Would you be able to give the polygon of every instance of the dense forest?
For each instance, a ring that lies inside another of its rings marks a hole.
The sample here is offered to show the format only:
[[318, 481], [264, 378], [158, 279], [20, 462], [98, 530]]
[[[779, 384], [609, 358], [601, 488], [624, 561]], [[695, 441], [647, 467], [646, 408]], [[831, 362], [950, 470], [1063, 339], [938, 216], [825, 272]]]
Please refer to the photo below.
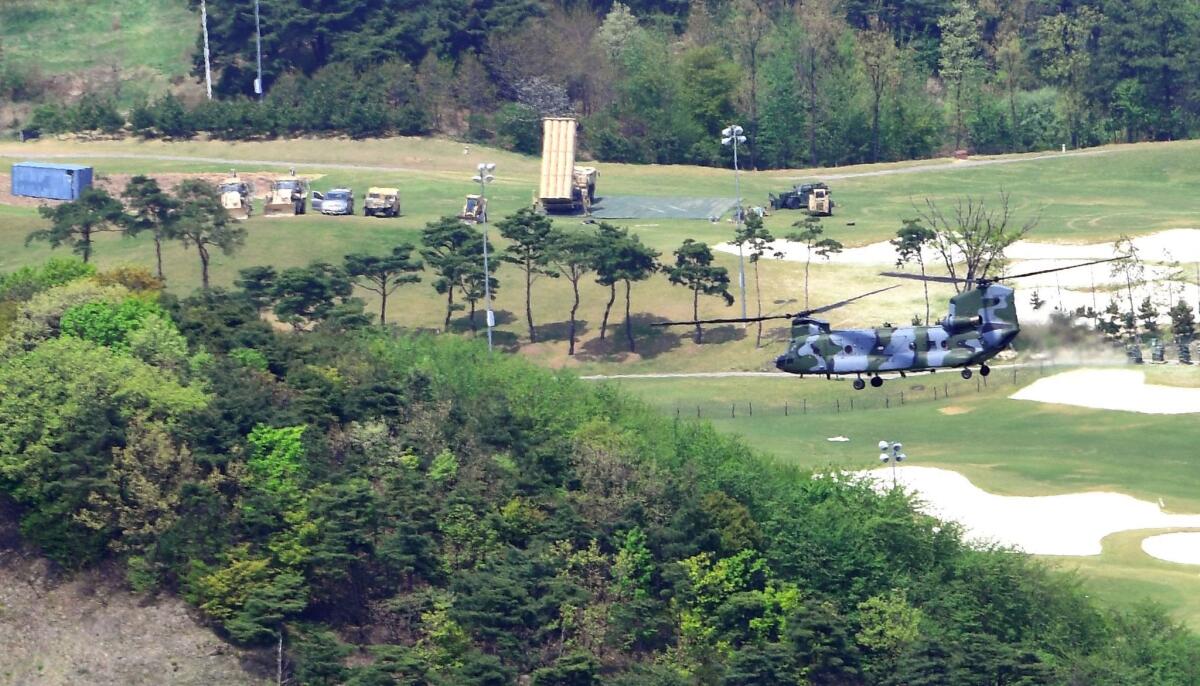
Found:
[[909, 497], [832, 473], [813, 474], [771, 463], [701, 423], [669, 421], [616, 391], [488, 351], [478, 341], [407, 334], [356, 318], [316, 315], [310, 329], [283, 333], [265, 323], [253, 293], [207, 289], [182, 299], [164, 293], [152, 273], [135, 267], [102, 272], [80, 261], [58, 260], [0, 278], [0, 496], [28, 542], [68, 570], [105, 563], [123, 569], [129, 586], [143, 593], [181, 593], [227, 640], [280, 655], [284, 676], [297, 684], [505, 685], [519, 682], [533, 686], [734, 684], [1180, 684], [1200, 681], [1200, 641], [1155, 608], [1109, 611], [1088, 598], [1073, 577], [1051, 572], [1025, 555], [964, 544], [956, 527], [917, 513]]
[[[229, 0], [207, 8], [216, 100], [188, 108], [172, 95], [134, 108], [129, 117], [134, 128], [147, 135], [187, 136], [199, 129], [230, 138], [341, 131], [355, 135], [446, 133], [535, 152], [540, 116], [572, 113], [581, 117], [584, 143], [599, 160], [707, 164], [726, 163], [716, 132], [733, 120], [745, 125], [750, 139], [746, 162], [753, 168], [776, 168], [918, 158], [958, 149], [990, 153], [1191, 137], [1200, 125], [1196, 64], [1200, 58], [1200, 7], [1188, 0], [1145, 1], [839, 0], [632, 0], [626, 4], [564, 0], [260, 0], [264, 102], [255, 101], [256, 50], [254, 0]], [[125, 119], [95, 96], [78, 108], [45, 105], [33, 116], [35, 129], [120, 128]], [[203, 80], [203, 52], [198, 34], [193, 74]]]

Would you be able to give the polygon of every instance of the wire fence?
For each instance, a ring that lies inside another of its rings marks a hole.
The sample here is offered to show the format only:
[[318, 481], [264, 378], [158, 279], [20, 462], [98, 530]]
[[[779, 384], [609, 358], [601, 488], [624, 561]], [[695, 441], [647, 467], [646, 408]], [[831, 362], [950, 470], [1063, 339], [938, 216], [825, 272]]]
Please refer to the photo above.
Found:
[[993, 368], [989, 376], [982, 376], [977, 372], [969, 379], [963, 379], [957, 370], [931, 374], [912, 375], [887, 379], [882, 387], [868, 387], [860, 392], [852, 390], [849, 377], [838, 381], [812, 380], [813, 383], [841, 383], [846, 390], [805, 395], [802, 389], [810, 386], [808, 381], [797, 384], [799, 391], [794, 397], [764, 400], [704, 400], [654, 404], [668, 414], [681, 419], [748, 419], [758, 417], [802, 417], [812, 414], [837, 414], [864, 411], [896, 409], [914, 404], [940, 402], [1003, 390], [1011, 392], [1055, 371], [1054, 363], [1046, 362]]

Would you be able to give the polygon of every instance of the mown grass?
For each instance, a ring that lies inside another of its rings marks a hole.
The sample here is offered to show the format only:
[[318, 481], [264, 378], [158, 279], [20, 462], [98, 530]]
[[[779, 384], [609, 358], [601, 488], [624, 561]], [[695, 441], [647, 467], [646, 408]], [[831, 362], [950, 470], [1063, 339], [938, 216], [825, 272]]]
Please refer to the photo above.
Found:
[[[194, 48], [199, 29], [199, 16], [190, 12], [183, 0], [105, 0], [101, 2], [76, 2], [69, 0], [7, 0], [0, 4], [0, 37], [6, 59], [37, 76], [78, 75], [94, 85], [99, 84], [125, 105], [138, 96], [163, 92], [171, 82], [185, 77], [191, 68], [190, 54]], [[121, 87], [111, 82], [115, 76]]]

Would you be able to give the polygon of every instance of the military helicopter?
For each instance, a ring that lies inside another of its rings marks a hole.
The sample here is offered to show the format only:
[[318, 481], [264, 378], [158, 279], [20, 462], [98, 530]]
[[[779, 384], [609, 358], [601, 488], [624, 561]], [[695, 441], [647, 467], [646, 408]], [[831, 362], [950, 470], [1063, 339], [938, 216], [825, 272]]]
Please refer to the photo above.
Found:
[[835, 330], [825, 321], [811, 317], [897, 287], [890, 286], [827, 305], [795, 313], [746, 318], [726, 318], [658, 323], [654, 326], [693, 325], [712, 323], [746, 323], [779, 319], [791, 319], [790, 343], [786, 352], [775, 359], [775, 367], [790, 374], [831, 376], [854, 375], [853, 388], [861, 391], [866, 385], [865, 375], [874, 388], [884, 384], [880, 372], [898, 372], [902, 377], [911, 372], [933, 372], [939, 369], [960, 368], [963, 379], [972, 378], [974, 365], [984, 377], [991, 371], [986, 362], [1008, 347], [1020, 332], [1013, 289], [997, 282], [1055, 272], [1125, 259], [1118, 257], [1069, 266], [971, 281], [945, 276], [923, 276], [899, 272], [883, 272], [882, 276], [935, 282], [968, 284], [969, 288], [950, 298], [948, 315], [934, 325]]

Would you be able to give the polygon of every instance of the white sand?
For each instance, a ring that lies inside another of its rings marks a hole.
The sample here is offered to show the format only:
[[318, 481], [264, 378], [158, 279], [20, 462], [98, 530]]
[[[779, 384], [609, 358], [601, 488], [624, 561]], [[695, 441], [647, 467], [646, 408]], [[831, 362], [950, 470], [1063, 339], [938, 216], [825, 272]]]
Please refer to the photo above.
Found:
[[1158, 535], [1144, 539], [1141, 545], [1144, 552], [1151, 556], [1167, 561], [1185, 564], [1195, 564], [1200, 565], [1200, 532], [1183, 532]]
[[[1091, 492], [1052, 496], [1030, 497], [1000, 496], [983, 491], [957, 472], [927, 467], [901, 466], [896, 469], [897, 482], [926, 502], [923, 509], [927, 513], [962, 525], [969, 540], [1010, 546], [1032, 554], [1053, 555], [1098, 555], [1101, 551], [1101, 540], [1108, 535], [1125, 530], [1168, 528], [1200, 528], [1200, 515], [1176, 515], [1164, 513], [1156, 504], [1113, 492]], [[863, 474], [875, 479], [880, 491], [892, 486], [891, 468], [880, 468]]]
[[[1176, 260], [1184, 263], [1200, 261], [1200, 229], [1172, 229], [1132, 239], [1141, 260], [1150, 262]], [[1048, 243], [1032, 241], [1018, 241], [1006, 250], [1006, 257], [1015, 260], [1097, 260], [1115, 256], [1113, 242], [1082, 244]], [[894, 265], [897, 257], [895, 249], [887, 240], [860, 247], [848, 248], [829, 257], [829, 262], [837, 264], [851, 264]], [[780, 239], [769, 245], [768, 254], [782, 251], [784, 260], [802, 262], [808, 258], [806, 246]], [[722, 243], [713, 247], [717, 250], [737, 255], [738, 247], [731, 243]], [[929, 264], [940, 263], [941, 258], [931, 250], [926, 256]], [[814, 254], [813, 263], [819, 263], [826, 260]]]
[[1124, 369], [1084, 369], [1041, 378], [1010, 396], [1013, 399], [1100, 409], [1155, 414], [1177, 414], [1200, 413], [1200, 388], [1184, 388], [1146, 384], [1144, 372]]

